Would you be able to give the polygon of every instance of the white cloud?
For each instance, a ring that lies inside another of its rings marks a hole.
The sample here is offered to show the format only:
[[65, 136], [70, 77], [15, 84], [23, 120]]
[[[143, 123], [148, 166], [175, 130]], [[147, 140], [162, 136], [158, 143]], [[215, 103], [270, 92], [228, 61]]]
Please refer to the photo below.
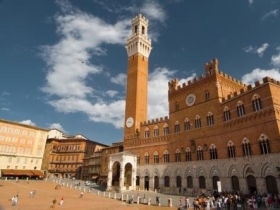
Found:
[[[176, 70], [170, 70], [166, 68], [162, 68], [158, 67], [154, 71], [150, 73], [149, 77], [148, 90], [148, 115], [149, 119], [152, 119], [161, 117], [168, 116], [168, 82], [172, 79], [176, 72]], [[179, 82], [179, 86], [186, 82], [193, 79], [195, 77], [195, 73], [189, 77], [185, 79], [181, 79]], [[160, 101], [161, 103], [158, 102]]]
[[256, 68], [251, 72], [242, 76], [242, 82], [246, 84], [252, 84], [256, 81], [261, 81], [264, 77], [268, 77], [273, 78], [280, 81], [280, 74], [279, 69], [275, 68], [269, 70], [265, 70], [258, 68]]
[[280, 51], [277, 55], [273, 55], [271, 58], [271, 61], [272, 65], [279, 68], [280, 66]]
[[118, 84], [119, 85], [124, 86], [126, 85], [126, 81], [127, 77], [125, 74], [121, 73], [117, 75], [118, 76], [113, 77], [110, 79], [112, 83]]
[[10, 109], [5, 107], [1, 108], [2, 111], [10, 111]]
[[278, 9], [274, 9], [276, 10], [273, 10], [265, 14], [262, 18], [262, 20], [264, 20], [270, 17], [277, 17], [278, 15], [279, 10]]
[[56, 129], [64, 133], [67, 133], [63, 127], [60, 123], [51, 123], [49, 126], [50, 129]]
[[262, 44], [260, 47], [255, 47], [249, 46], [242, 49], [247, 53], [255, 53], [259, 55], [259, 57], [262, 57], [264, 53], [269, 46], [269, 44], [267, 43]]
[[[42, 46], [42, 55], [47, 65], [46, 83], [41, 90], [50, 96], [48, 103], [56, 109], [56, 111], [64, 113], [74, 113], [78, 112], [85, 113], [91, 121], [107, 123], [111, 124], [118, 128], [123, 124], [123, 116], [125, 104], [125, 100], [113, 99], [118, 95], [118, 90], [102, 90], [94, 87], [99, 87], [101, 83], [88, 84], [88, 77], [93, 81], [98, 81], [95, 75], [104, 73], [110, 75], [110, 72], [103, 72], [103, 67], [101, 64], [93, 63], [94, 57], [107, 56], [107, 44], [116, 45], [125, 45], [127, 38], [131, 32], [131, 16], [126, 19], [118, 20], [113, 24], [108, 23], [97, 17], [83, 12], [73, 6], [67, 1], [56, 1], [61, 8], [62, 13], [56, 15], [55, 19], [57, 26], [57, 30], [60, 40], [55, 44], [51, 46]], [[171, 73], [166, 70], [160, 73], [158, 78], [151, 79], [150, 82], [155, 85], [160, 85], [160, 89], [152, 89], [149, 93], [153, 95], [153, 91], [156, 91], [155, 96], [152, 101], [157, 98], [157, 102], [162, 99], [158, 93], [164, 94], [164, 98], [167, 98], [167, 92], [168, 76]], [[165, 13], [161, 6], [155, 1], [147, 0], [141, 8], [145, 8], [145, 12], [152, 20], [161, 21], [165, 20]], [[110, 82], [119, 85], [124, 88], [126, 84], [126, 75], [122, 73], [110, 78]], [[167, 105], [160, 105], [153, 114], [166, 112]], [[108, 102], [104, 96], [110, 96], [112, 101]], [[162, 76], [161, 80], [157, 80]]]
[[118, 93], [118, 91], [112, 90], [108, 90], [107, 92], [106, 90], [106, 94], [111, 97], [113, 97], [117, 95]]
[[250, 6], [251, 5], [254, 3], [254, 0], [248, 0]]
[[21, 121], [19, 123], [27, 125], [36, 126], [36, 124], [34, 123], [29, 119]]
[[141, 8], [141, 12], [150, 20], [155, 20], [159, 21], [163, 23], [166, 19], [166, 13], [161, 4], [154, 0], [146, 0], [142, 6]]

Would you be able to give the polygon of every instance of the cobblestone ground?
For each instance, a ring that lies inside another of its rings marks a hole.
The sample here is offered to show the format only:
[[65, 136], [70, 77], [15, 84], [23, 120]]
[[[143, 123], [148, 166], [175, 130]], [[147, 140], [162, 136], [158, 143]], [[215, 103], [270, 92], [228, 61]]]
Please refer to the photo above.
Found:
[[[57, 199], [57, 204], [58, 204], [62, 196], [64, 197], [64, 201], [63, 205], [57, 205], [56, 205], [55, 209], [80, 210], [139, 210], [171, 210], [178, 209], [175, 207], [160, 206], [150, 205], [150, 206], [142, 204], [129, 204], [123, 201], [116, 199], [106, 197], [93, 193], [85, 192], [83, 198], [79, 198], [81, 191], [73, 189], [69, 187], [62, 187], [56, 190], [55, 187], [57, 184], [53, 182], [39, 181], [34, 180], [31, 181], [21, 180], [17, 182], [14, 180], [0, 180], [0, 210], [38, 210], [53, 209], [50, 207], [53, 199]], [[18, 204], [16, 206], [12, 206], [10, 199], [17, 194], [18, 192], [19, 194]], [[32, 198], [28, 197], [31, 190], [36, 190], [36, 195]]]

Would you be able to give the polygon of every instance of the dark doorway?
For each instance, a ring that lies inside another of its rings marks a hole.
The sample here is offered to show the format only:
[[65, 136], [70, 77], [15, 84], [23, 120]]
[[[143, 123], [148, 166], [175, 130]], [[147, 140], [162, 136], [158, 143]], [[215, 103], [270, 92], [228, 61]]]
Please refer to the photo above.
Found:
[[159, 178], [160, 177], [156, 176], [154, 178], [154, 189], [157, 190], [159, 189]]
[[247, 181], [248, 189], [251, 195], [256, 194], [257, 194], [257, 190], [256, 181], [255, 177], [251, 175], [250, 175], [248, 176], [247, 177]]
[[271, 194], [273, 193], [278, 194], [278, 190], [276, 178], [272, 176], [267, 176], [266, 179], [267, 192]]
[[145, 190], [149, 190], [149, 177], [147, 176], [145, 176], [144, 180], [145, 180], [144, 182], [144, 186]]
[[232, 186], [232, 190], [235, 191], [240, 191], [239, 180], [237, 176], [232, 176], [231, 178]]
[[220, 181], [218, 176], [213, 176], [212, 179], [212, 183], [213, 189], [217, 190], [218, 188], [217, 182]]

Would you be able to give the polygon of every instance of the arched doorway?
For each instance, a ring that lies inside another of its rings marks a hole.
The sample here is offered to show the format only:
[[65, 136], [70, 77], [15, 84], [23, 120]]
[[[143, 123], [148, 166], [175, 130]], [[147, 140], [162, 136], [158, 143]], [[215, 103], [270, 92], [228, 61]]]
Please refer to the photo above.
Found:
[[138, 176], [136, 176], [136, 186], [138, 186], [139, 188], [140, 184], [140, 177]]
[[149, 190], [149, 177], [147, 176], [145, 176], [144, 181], [144, 186], [145, 190]]
[[181, 188], [182, 187], [181, 176], [177, 176], [176, 179], [176, 186], [177, 188]]
[[232, 190], [235, 191], [240, 191], [239, 180], [237, 176], [232, 176], [231, 178]]
[[251, 195], [252, 194], [256, 194], [257, 192], [256, 180], [254, 176], [250, 175], [248, 176], [247, 177], [247, 181], [248, 189]]
[[218, 189], [218, 185], [217, 182], [220, 181], [218, 176], [213, 176], [212, 179], [212, 186], [214, 190], [217, 190]]
[[132, 185], [132, 165], [129, 163], [128, 162], [125, 166], [124, 181], [124, 186], [128, 187]]
[[159, 189], [159, 177], [158, 176], [154, 176], [154, 189], [157, 190]]
[[266, 182], [267, 192], [269, 193], [273, 193], [278, 194], [278, 190], [276, 178], [272, 176], [266, 176]]
[[112, 186], [119, 186], [120, 172], [120, 164], [119, 162], [115, 162], [113, 165], [112, 170]]

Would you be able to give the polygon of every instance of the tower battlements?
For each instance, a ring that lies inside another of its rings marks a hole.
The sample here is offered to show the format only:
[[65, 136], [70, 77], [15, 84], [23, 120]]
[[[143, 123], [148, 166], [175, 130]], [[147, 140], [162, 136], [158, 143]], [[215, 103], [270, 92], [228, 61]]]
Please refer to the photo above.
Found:
[[227, 97], [222, 98], [222, 102], [225, 102], [234, 98], [245, 93], [253, 90], [256, 89], [261, 86], [267, 83], [272, 83], [277, 85], [280, 86], [280, 82], [275, 80], [276, 79], [273, 79], [269, 77], [265, 77], [262, 79], [262, 83], [261, 81], [257, 81], [253, 84], [255, 85], [250, 84], [248, 85], [244, 85], [244, 88], [242, 88], [238, 91], [236, 91], [231, 94], [227, 95]]
[[195, 85], [201, 81], [213, 75], [219, 75], [239, 85], [246, 87], [247, 86], [240, 81], [223, 72], [219, 70], [218, 69], [218, 59], [216, 58], [215, 57], [212, 61], [205, 63], [204, 68], [205, 66], [205, 73], [207, 74], [203, 75], [203, 74], [198, 77], [193, 78], [193, 79], [188, 81], [186, 85], [186, 83], [184, 83], [181, 85], [179, 85], [178, 78], [173, 79], [168, 83], [169, 89], [169, 93], [170, 93], [181, 90], [182, 89], [187, 88], [192, 85]]
[[139, 125], [143, 126], [147, 126], [155, 123], [159, 123], [167, 121], [169, 119], [168, 116], [164, 116], [166, 117], [162, 117], [148, 120], [148, 121], [141, 122], [141, 124]]

